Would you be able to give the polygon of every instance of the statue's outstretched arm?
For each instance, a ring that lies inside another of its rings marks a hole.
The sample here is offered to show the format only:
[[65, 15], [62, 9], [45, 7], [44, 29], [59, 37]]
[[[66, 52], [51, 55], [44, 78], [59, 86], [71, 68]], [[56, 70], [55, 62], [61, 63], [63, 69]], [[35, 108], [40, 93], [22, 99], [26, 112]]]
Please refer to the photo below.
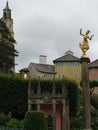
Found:
[[89, 40], [92, 40], [92, 37], [94, 37], [94, 35], [91, 35], [91, 37], [89, 37]]
[[80, 35], [84, 36], [84, 34], [82, 34], [82, 27], [80, 30]]

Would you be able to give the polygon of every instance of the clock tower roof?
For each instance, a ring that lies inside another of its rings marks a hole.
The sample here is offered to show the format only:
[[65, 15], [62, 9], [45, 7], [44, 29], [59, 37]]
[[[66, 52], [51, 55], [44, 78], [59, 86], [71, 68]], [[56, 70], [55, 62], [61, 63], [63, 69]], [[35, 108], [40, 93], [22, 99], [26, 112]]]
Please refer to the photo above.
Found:
[[4, 10], [11, 10], [9, 7], [8, 0], [6, 3], [6, 8], [5, 6]]

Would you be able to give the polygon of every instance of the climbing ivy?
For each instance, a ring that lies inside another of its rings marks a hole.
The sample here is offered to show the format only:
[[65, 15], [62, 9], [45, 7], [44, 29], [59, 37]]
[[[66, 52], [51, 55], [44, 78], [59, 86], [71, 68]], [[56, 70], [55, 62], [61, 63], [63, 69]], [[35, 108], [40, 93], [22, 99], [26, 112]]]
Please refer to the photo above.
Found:
[[36, 94], [37, 92], [37, 88], [39, 83], [40, 83], [41, 91], [46, 91], [51, 93], [52, 92], [52, 88], [55, 84], [55, 88], [57, 93], [61, 93], [61, 88], [63, 83], [65, 82], [65, 85], [67, 90], [68, 96], [66, 98], [67, 101], [69, 101], [70, 109], [70, 115], [74, 117], [77, 111], [78, 95], [78, 86], [76, 82], [74, 81], [68, 80], [62, 81], [64, 80], [55, 80], [55, 82], [52, 80], [40, 80], [39, 82], [39, 79], [27, 80], [23, 80], [25, 79], [18, 78], [13, 75], [14, 76], [10, 76], [0, 75], [0, 112], [8, 113], [11, 112], [13, 117], [22, 118], [24, 117], [26, 110], [27, 112], [28, 102], [28, 96], [27, 98], [28, 86], [29, 82], [31, 82], [31, 86], [32, 86]]

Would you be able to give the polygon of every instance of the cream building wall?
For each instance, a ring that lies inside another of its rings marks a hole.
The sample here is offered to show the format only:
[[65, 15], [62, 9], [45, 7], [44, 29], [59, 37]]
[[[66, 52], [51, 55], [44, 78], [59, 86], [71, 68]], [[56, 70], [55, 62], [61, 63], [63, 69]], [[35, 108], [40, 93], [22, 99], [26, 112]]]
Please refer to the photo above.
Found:
[[28, 68], [29, 70], [30, 79], [31, 78], [39, 78], [37, 77], [43, 78], [44, 77], [44, 73], [42, 73], [36, 70], [36, 68], [35, 68], [30, 64]]
[[78, 63], [78, 66], [67, 66], [67, 64], [68, 63], [64, 62], [63, 61], [62, 66], [57, 66], [55, 65], [56, 78], [62, 78], [63, 76], [69, 79], [76, 80], [78, 82], [80, 82], [81, 78], [81, 64]]
[[74, 53], [70, 51], [67, 51], [62, 57], [58, 58], [55, 60], [54, 59], [55, 69], [56, 76], [54, 77], [58, 78], [62, 78], [64, 75], [65, 78], [77, 81], [79, 83], [81, 80], [81, 65], [78, 57], [76, 57], [72, 54]]

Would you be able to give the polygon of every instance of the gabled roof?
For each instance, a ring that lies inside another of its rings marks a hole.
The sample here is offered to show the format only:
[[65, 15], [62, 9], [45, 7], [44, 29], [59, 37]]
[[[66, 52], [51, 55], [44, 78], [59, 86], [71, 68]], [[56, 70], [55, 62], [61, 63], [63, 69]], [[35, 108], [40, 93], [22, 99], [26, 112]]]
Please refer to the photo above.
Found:
[[98, 68], [98, 59], [97, 59], [89, 64], [89, 68]]
[[37, 71], [45, 73], [55, 73], [54, 70], [54, 65], [44, 64], [32, 63], [29, 64], [32, 65]]
[[30, 71], [27, 69], [29, 68], [24, 68], [18, 71], [22, 72], [26, 72], [25, 73]]
[[57, 62], [72, 62], [75, 61], [73, 62], [78, 61], [79, 63], [79, 58], [74, 56], [72, 52], [71, 51], [67, 51], [64, 56], [58, 58], [53, 61], [54, 63]]

